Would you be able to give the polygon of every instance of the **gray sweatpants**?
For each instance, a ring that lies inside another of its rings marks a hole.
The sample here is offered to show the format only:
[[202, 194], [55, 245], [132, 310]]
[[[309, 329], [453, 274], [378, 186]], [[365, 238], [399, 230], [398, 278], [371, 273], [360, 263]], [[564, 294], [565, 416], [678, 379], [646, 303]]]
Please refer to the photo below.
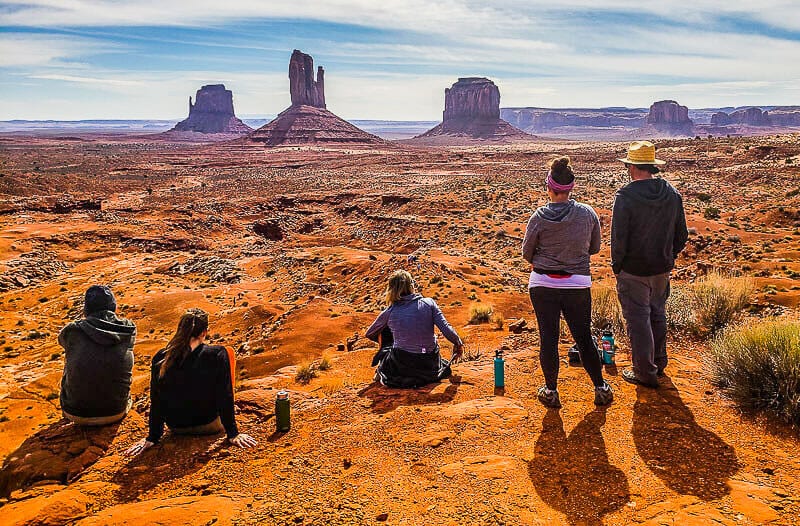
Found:
[[659, 369], [664, 369], [667, 364], [666, 344], [667, 326], [665, 305], [670, 293], [670, 273], [648, 276], [636, 276], [622, 271], [617, 276], [617, 291], [626, 325], [627, 333], [630, 340], [633, 370], [639, 380], [645, 383], [658, 384], [657, 373]]

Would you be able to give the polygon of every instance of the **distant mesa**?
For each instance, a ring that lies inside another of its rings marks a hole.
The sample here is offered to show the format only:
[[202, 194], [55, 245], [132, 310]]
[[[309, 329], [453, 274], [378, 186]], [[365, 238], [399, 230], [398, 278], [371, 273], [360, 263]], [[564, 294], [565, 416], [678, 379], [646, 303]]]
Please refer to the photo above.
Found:
[[362, 130], [342, 119], [326, 109], [324, 86], [324, 70], [321, 66], [317, 68], [315, 78], [313, 60], [311, 56], [294, 49], [289, 64], [289, 77], [291, 106], [282, 112], [272, 121], [250, 134], [249, 140], [271, 146], [289, 144], [376, 144], [385, 142], [378, 137]]
[[689, 117], [689, 112], [688, 107], [679, 104], [673, 100], [664, 100], [653, 103], [650, 107], [649, 112], [645, 119], [645, 128], [649, 128], [654, 129], [659, 132], [665, 132], [671, 135], [692, 135], [694, 128], [694, 123]]
[[424, 138], [440, 136], [467, 137], [479, 139], [501, 140], [506, 139], [532, 139], [532, 136], [514, 127], [500, 117], [500, 93], [498, 88], [490, 79], [483, 77], [467, 77], [461, 78], [449, 88], [445, 88], [445, 106], [442, 123], [421, 135], [417, 138]]
[[180, 122], [170, 131], [185, 132], [194, 132], [206, 134], [246, 134], [253, 130], [234, 115], [232, 91], [226, 89], [223, 84], [204, 85], [196, 92], [195, 103], [189, 96], [189, 114], [188, 118]]
[[744, 125], [761, 127], [766, 126], [771, 126], [772, 124], [769, 113], [756, 107], [752, 107], [735, 111], [729, 114], [721, 111], [711, 116], [711, 124], [722, 126], [729, 125]]

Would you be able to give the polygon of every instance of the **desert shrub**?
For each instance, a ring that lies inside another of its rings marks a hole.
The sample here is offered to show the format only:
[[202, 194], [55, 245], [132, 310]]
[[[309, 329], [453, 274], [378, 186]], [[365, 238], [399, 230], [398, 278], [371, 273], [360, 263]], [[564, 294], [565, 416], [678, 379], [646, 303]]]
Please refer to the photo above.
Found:
[[474, 304], [470, 306], [469, 315], [469, 324], [481, 324], [490, 322], [493, 314], [493, 307], [490, 305], [482, 305]]
[[600, 286], [596, 285], [591, 288], [592, 302], [592, 325], [596, 330], [601, 330], [607, 327], [616, 333], [621, 332], [624, 327], [621, 308], [615, 288], [606, 286]]
[[693, 310], [694, 326], [695, 332], [699, 334], [708, 333], [714, 333], [728, 325], [745, 309], [754, 290], [754, 285], [751, 279], [743, 277], [728, 277], [716, 272], [711, 272], [692, 285], [690, 291], [691, 295], [690, 302]]
[[502, 313], [498, 312], [493, 312], [491, 319], [492, 324], [494, 324], [497, 330], [502, 330], [504, 326], [505, 319]]
[[728, 396], [742, 406], [772, 412], [785, 421], [796, 425], [800, 423], [800, 321], [769, 320], [756, 322], [745, 326], [729, 328], [719, 333], [712, 342], [709, 363], [712, 379]]
[[472, 361], [477, 361], [483, 356], [484, 352], [484, 347], [479, 343], [465, 343], [461, 361], [465, 362]]
[[709, 220], [716, 219], [720, 218], [720, 209], [714, 206], [710, 206], [704, 209], [703, 214], [704, 218]]
[[669, 331], [683, 331], [688, 330], [694, 333], [696, 332], [696, 324], [692, 300], [692, 294], [690, 288], [685, 286], [672, 286], [670, 295], [666, 304], [666, 309], [667, 323]]
[[320, 371], [324, 371], [329, 370], [332, 366], [331, 362], [329, 357], [325, 356], [323, 356], [320, 360], [316, 368]]
[[312, 364], [304, 364], [299, 366], [296, 372], [295, 381], [301, 384], [307, 384], [313, 379], [317, 377], [317, 368]]

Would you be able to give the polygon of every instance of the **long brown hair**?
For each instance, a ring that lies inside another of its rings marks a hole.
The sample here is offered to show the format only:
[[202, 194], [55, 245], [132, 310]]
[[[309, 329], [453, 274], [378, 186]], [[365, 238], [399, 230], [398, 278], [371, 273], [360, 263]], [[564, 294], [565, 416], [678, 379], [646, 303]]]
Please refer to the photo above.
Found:
[[191, 339], [197, 337], [208, 329], [208, 313], [198, 308], [193, 308], [187, 310], [180, 318], [176, 332], [165, 348], [165, 358], [160, 367], [159, 378], [163, 378], [166, 373], [173, 365], [181, 363], [191, 351], [190, 346]]
[[390, 276], [385, 295], [385, 300], [388, 305], [390, 305], [399, 300], [401, 296], [411, 294], [415, 292], [414, 282], [410, 273], [404, 270], [397, 270]]

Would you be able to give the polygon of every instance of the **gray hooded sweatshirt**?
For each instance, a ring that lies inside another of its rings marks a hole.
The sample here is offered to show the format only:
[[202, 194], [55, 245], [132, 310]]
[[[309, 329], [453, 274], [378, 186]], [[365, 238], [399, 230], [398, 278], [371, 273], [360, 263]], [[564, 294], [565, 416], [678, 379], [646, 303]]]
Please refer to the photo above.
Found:
[[112, 311], [99, 311], [89, 315], [84, 319], [70, 323], [59, 333], [58, 342], [65, 350], [65, 364], [62, 378], [60, 399], [62, 409], [69, 414], [81, 417], [102, 417], [120, 414], [126, 410], [129, 398], [134, 359], [133, 350], [136, 333], [135, 325], [129, 320], [118, 317]]
[[550, 203], [537, 209], [528, 222], [522, 248], [523, 258], [533, 265], [534, 269], [542, 273], [558, 273], [590, 275], [590, 256], [600, 251], [601, 237], [599, 218], [590, 206], [571, 200], [563, 203]]

